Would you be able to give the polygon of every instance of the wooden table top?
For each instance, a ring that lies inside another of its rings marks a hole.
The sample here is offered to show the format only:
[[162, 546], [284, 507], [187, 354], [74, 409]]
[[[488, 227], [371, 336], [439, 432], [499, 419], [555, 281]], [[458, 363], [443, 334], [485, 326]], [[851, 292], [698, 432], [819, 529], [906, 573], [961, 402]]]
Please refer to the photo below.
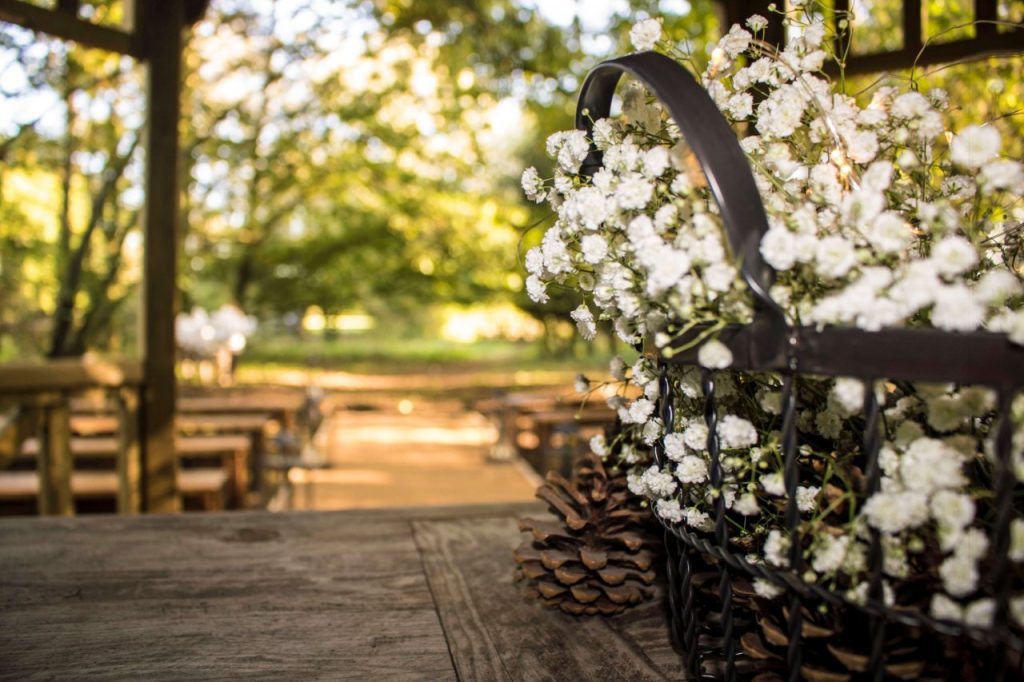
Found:
[[272, 514], [264, 512], [189, 514], [161, 516], [4, 519], [0, 527], [0, 679], [164, 679], [525, 680], [657, 680], [681, 678], [679, 659], [669, 646], [662, 604], [654, 602], [613, 618], [575, 619], [530, 602], [513, 580], [511, 551], [521, 540], [514, 521], [519, 515], [547, 513], [537, 503], [422, 509]]

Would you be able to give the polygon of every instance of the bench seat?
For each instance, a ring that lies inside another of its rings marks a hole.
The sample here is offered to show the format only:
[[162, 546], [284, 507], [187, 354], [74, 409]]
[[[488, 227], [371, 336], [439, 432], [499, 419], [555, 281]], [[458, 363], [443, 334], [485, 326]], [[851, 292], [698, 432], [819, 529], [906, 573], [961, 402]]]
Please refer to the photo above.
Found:
[[[205, 510], [224, 509], [224, 493], [230, 480], [228, 473], [222, 468], [194, 468], [179, 470], [178, 475], [178, 488], [184, 496], [201, 498]], [[77, 498], [88, 499], [117, 497], [118, 489], [118, 478], [115, 471], [73, 471], [71, 477], [72, 495]], [[9, 501], [32, 500], [39, 494], [39, 479], [36, 471], [6, 471], [0, 473], [0, 500]]]

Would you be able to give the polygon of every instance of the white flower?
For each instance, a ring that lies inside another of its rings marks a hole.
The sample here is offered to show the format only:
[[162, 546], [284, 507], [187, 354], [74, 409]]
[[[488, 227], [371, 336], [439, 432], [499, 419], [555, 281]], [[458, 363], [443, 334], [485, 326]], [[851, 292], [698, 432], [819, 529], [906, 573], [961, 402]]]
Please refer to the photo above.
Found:
[[668, 150], [662, 146], [658, 146], [650, 149], [643, 153], [642, 158], [642, 169], [644, 176], [650, 179], [656, 179], [662, 175], [668, 167], [670, 162]]
[[974, 169], [979, 168], [998, 156], [1001, 145], [1001, 138], [999, 133], [993, 126], [970, 125], [950, 141], [950, 157], [953, 162], [965, 167]]
[[604, 434], [597, 434], [590, 439], [589, 444], [591, 451], [600, 457], [606, 457], [609, 453], [609, 452]]
[[914, 118], [922, 116], [931, 109], [931, 105], [925, 96], [916, 91], [912, 91], [899, 95], [893, 102], [891, 108], [891, 113], [895, 116], [901, 118]]
[[562, 170], [568, 173], [577, 173], [581, 165], [589, 153], [590, 145], [586, 138], [586, 132], [579, 130], [573, 130], [564, 133], [557, 155], [557, 161]]
[[665, 455], [673, 461], [680, 462], [687, 453], [687, 449], [685, 445], [684, 438], [682, 433], [672, 433], [665, 435], [663, 442]]
[[680, 523], [683, 519], [683, 513], [677, 500], [659, 499], [656, 504], [655, 508], [658, 516], [666, 521], [673, 523]]
[[619, 142], [619, 136], [614, 124], [609, 118], [603, 118], [596, 121], [593, 126], [592, 133], [592, 138], [595, 146], [598, 150], [605, 151], [611, 146]]
[[941, 525], [951, 529], [959, 530], [972, 523], [975, 513], [975, 504], [970, 496], [948, 490], [940, 490], [931, 497], [930, 506], [932, 517]]
[[736, 269], [730, 264], [723, 262], [719, 262], [705, 268], [702, 274], [702, 280], [709, 290], [719, 292], [726, 292], [732, 287], [737, 275]]
[[990, 189], [1007, 189], [1019, 191], [1024, 184], [1024, 168], [1020, 162], [1004, 159], [998, 159], [988, 163], [982, 168], [980, 176], [981, 182], [984, 186]]
[[738, 497], [732, 506], [733, 510], [745, 516], [752, 516], [760, 513], [760, 508], [756, 496], [752, 493], [748, 492]]
[[753, 581], [753, 585], [756, 595], [765, 599], [772, 599], [779, 596], [783, 593], [782, 589], [764, 579], [757, 578]]
[[879, 146], [877, 136], [872, 131], [859, 131], [846, 137], [847, 147], [847, 152], [851, 160], [860, 163], [867, 163], [874, 159], [877, 154]]
[[674, 204], [666, 204], [657, 210], [654, 217], [654, 223], [656, 230], [660, 233], [676, 225], [678, 221], [678, 210]]
[[938, 273], [948, 276], [953, 276], [961, 274], [973, 267], [978, 261], [976, 250], [969, 240], [957, 235], [946, 237], [933, 246], [930, 258]]
[[1007, 270], [997, 269], [986, 272], [974, 287], [974, 293], [977, 301], [999, 306], [1006, 298], [1017, 295], [1021, 292], [1021, 286], [1016, 277]]
[[597, 264], [607, 256], [608, 246], [607, 242], [602, 236], [595, 234], [586, 234], [581, 241], [581, 252], [585, 261], [592, 264]]
[[1008, 555], [1012, 561], [1019, 562], [1024, 562], [1024, 519], [1017, 518], [1012, 520], [1011, 525], [1011, 536], [1010, 547]]
[[833, 235], [823, 239], [818, 243], [815, 255], [816, 263], [815, 268], [818, 273], [824, 277], [833, 278], [843, 277], [858, 261], [852, 244], [842, 237]]
[[708, 427], [703, 421], [696, 421], [688, 425], [683, 432], [683, 438], [686, 446], [693, 450], [701, 451], [707, 449]]
[[547, 197], [547, 193], [544, 187], [543, 181], [534, 167], [528, 167], [523, 173], [521, 179], [521, 184], [527, 199], [536, 203], [542, 203]]
[[589, 309], [585, 304], [582, 304], [570, 313], [571, 318], [576, 322], [578, 330], [582, 337], [586, 340], [593, 340], [596, 336], [596, 324], [593, 315]]
[[709, 515], [694, 508], [686, 508], [684, 512], [687, 525], [698, 530], [707, 531], [713, 530], [714, 526], [710, 519]]
[[543, 304], [548, 302], [549, 298], [546, 292], [546, 286], [537, 275], [530, 275], [526, 281], [526, 287], [528, 295], [534, 302]]
[[927, 494], [943, 489], [958, 488], [967, 483], [962, 473], [962, 457], [958, 452], [941, 441], [929, 438], [920, 438], [912, 443], [907, 449], [900, 461], [900, 477], [907, 489]]
[[912, 228], [898, 213], [891, 211], [885, 211], [872, 220], [867, 229], [867, 233], [873, 246], [885, 253], [897, 253], [906, 248], [912, 239]]
[[723, 449], [736, 449], [750, 447], [757, 444], [758, 440], [757, 430], [750, 421], [734, 415], [726, 415], [720, 421], [717, 428], [717, 432]]
[[870, 525], [885, 533], [897, 533], [905, 529], [918, 526], [927, 521], [928, 517], [927, 496], [921, 493], [908, 491], [896, 493], [879, 492], [874, 494], [868, 499], [863, 508], [863, 514]]
[[810, 486], [798, 486], [796, 494], [797, 504], [799, 511], [806, 513], [812, 511], [816, 508], [816, 499], [820, 491], [820, 487]]
[[819, 537], [815, 546], [811, 565], [814, 571], [820, 574], [832, 573], [840, 568], [845, 561], [850, 541], [850, 536], [834, 537], [828, 534], [824, 534]]
[[773, 227], [766, 232], [761, 241], [760, 251], [766, 262], [777, 271], [784, 271], [792, 268], [796, 261], [796, 247], [794, 235], [787, 229], [783, 227]]
[[701, 483], [708, 480], [708, 464], [702, 457], [695, 455], [685, 455], [676, 470], [676, 475], [678, 479], [684, 483], [692, 484]]
[[636, 23], [630, 30], [630, 40], [634, 48], [638, 51], [643, 51], [652, 50], [660, 39], [662, 30], [661, 21], [651, 18]]
[[984, 598], [973, 602], [966, 607], [964, 611], [964, 622], [972, 626], [982, 628], [990, 628], [993, 624], [995, 613], [995, 601], [990, 598]]
[[698, 353], [698, 363], [702, 366], [711, 369], [724, 369], [729, 367], [733, 361], [733, 357], [729, 348], [724, 344], [716, 339], [711, 339], [703, 344]]
[[654, 191], [654, 185], [638, 173], [631, 173], [622, 178], [614, 194], [617, 204], [624, 209], [644, 209], [652, 198]]
[[831, 410], [824, 410], [816, 415], [814, 423], [818, 433], [827, 438], [834, 439], [838, 438], [841, 432], [842, 426], [842, 421], [839, 415], [835, 412]]
[[656, 419], [651, 419], [644, 424], [641, 437], [644, 444], [648, 446], [652, 446], [662, 434], [663, 426], [660, 419], [654, 418]]
[[786, 491], [783, 474], [780, 472], [762, 475], [760, 479], [760, 484], [769, 495], [780, 497], [785, 497]]
[[858, 413], [862, 408], [864, 400], [864, 385], [862, 381], [850, 378], [843, 377], [837, 379], [831, 393], [837, 405], [842, 408], [846, 416], [852, 415]]
[[739, 120], [747, 119], [753, 112], [753, 99], [751, 94], [747, 93], [741, 93], [730, 96], [726, 104], [726, 110], [734, 119]]
[[627, 423], [644, 423], [653, 412], [655, 407], [653, 402], [645, 398], [638, 398], [628, 407], [628, 420], [623, 420]]
[[727, 53], [730, 58], [734, 58], [746, 50], [752, 37], [750, 33], [739, 26], [734, 24], [723, 38], [719, 41], [718, 46]]
[[980, 560], [986, 553], [989, 547], [989, 541], [987, 536], [981, 529], [975, 528], [970, 528], [961, 534], [954, 548], [954, 556], [976, 562]]
[[769, 533], [763, 545], [763, 553], [767, 562], [778, 567], [785, 567], [789, 565], [788, 552], [790, 545], [790, 539], [786, 537], [777, 529], [773, 529]]
[[978, 575], [975, 562], [966, 558], [954, 555], [943, 562], [938, 570], [946, 592], [957, 597], [962, 597], [974, 591], [977, 585]]
[[661, 472], [656, 465], [653, 465], [643, 473], [641, 481], [644, 488], [652, 497], [659, 498], [671, 496], [677, 490], [678, 484], [671, 474]]
[[972, 331], [978, 328], [984, 320], [984, 307], [976, 300], [972, 291], [961, 284], [940, 287], [935, 293], [935, 304], [931, 314], [931, 321], [935, 327], [949, 331]]
[[760, 31], [766, 28], [768, 24], [768, 20], [764, 17], [758, 14], [753, 14], [746, 19], [745, 23], [750, 30], [756, 32]]

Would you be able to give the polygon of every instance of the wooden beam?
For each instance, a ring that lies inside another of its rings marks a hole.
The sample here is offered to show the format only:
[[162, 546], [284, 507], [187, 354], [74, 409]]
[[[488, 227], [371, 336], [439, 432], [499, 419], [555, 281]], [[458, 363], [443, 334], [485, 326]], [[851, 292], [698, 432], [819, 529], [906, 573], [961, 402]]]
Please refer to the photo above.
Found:
[[923, 26], [926, 25], [926, 14], [920, 0], [903, 0], [903, 14], [902, 18], [903, 40], [903, 46], [905, 50], [919, 50], [924, 40]]
[[181, 510], [181, 502], [177, 487], [177, 461], [174, 439], [174, 417], [176, 406], [175, 347], [175, 313], [177, 258], [177, 228], [180, 206], [178, 170], [179, 166], [178, 132], [181, 84], [182, 30], [185, 14], [185, 0], [165, 0], [158, 2], [136, 1], [136, 22], [149, 56], [147, 86], [146, 202], [144, 220], [144, 243], [141, 329], [145, 383], [141, 404], [143, 509], [150, 512], [172, 512]]
[[0, 0], [0, 21], [12, 23], [33, 31], [45, 33], [54, 37], [75, 42], [84, 46], [106, 50], [143, 59], [142, 44], [131, 34], [124, 31], [83, 20], [70, 13], [45, 9], [20, 0]]
[[55, 390], [69, 390], [137, 385], [142, 381], [142, 368], [141, 363], [121, 360], [105, 360], [86, 355], [78, 358], [60, 358], [34, 363], [13, 363], [0, 365], [0, 395], [24, 394]]
[[1010, 56], [1024, 53], [1024, 30], [998, 33], [984, 38], [971, 38], [943, 43], [928, 44], [923, 51], [919, 47], [912, 49], [905, 48], [897, 51], [849, 57], [846, 64], [846, 74], [858, 74], [907, 69], [915, 65], [924, 66], [961, 61], [967, 61], [996, 56]]
[[43, 417], [40, 427], [40, 449], [37, 465], [39, 480], [38, 510], [41, 515], [51, 515], [72, 516], [74, 512], [74, 503], [71, 490], [71, 467], [69, 413], [67, 395], [62, 393], [52, 404], [44, 407]]
[[974, 24], [975, 34], [976, 37], [990, 36], [998, 33], [998, 25], [994, 22], [998, 21], [998, 11], [997, 0], [974, 0], [974, 17], [976, 22], [982, 22]]
[[118, 472], [118, 499], [117, 504], [118, 512], [122, 514], [138, 514], [142, 509], [141, 491], [142, 493], [141, 478], [140, 444], [138, 431], [139, 423], [139, 391], [125, 388], [117, 393], [118, 423], [117, 433], [118, 443], [117, 468]]

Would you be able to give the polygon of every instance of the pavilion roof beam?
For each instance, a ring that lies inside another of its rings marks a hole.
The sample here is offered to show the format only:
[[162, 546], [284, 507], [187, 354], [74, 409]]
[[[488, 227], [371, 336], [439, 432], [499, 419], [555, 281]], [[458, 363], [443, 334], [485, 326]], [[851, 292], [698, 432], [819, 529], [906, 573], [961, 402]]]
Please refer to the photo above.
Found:
[[43, 8], [20, 0], [0, 0], [0, 21], [16, 24], [33, 31], [45, 33], [54, 37], [75, 42], [85, 46], [101, 49], [141, 59], [146, 57], [142, 43], [132, 33], [112, 27], [99, 25], [79, 18], [73, 13]]

